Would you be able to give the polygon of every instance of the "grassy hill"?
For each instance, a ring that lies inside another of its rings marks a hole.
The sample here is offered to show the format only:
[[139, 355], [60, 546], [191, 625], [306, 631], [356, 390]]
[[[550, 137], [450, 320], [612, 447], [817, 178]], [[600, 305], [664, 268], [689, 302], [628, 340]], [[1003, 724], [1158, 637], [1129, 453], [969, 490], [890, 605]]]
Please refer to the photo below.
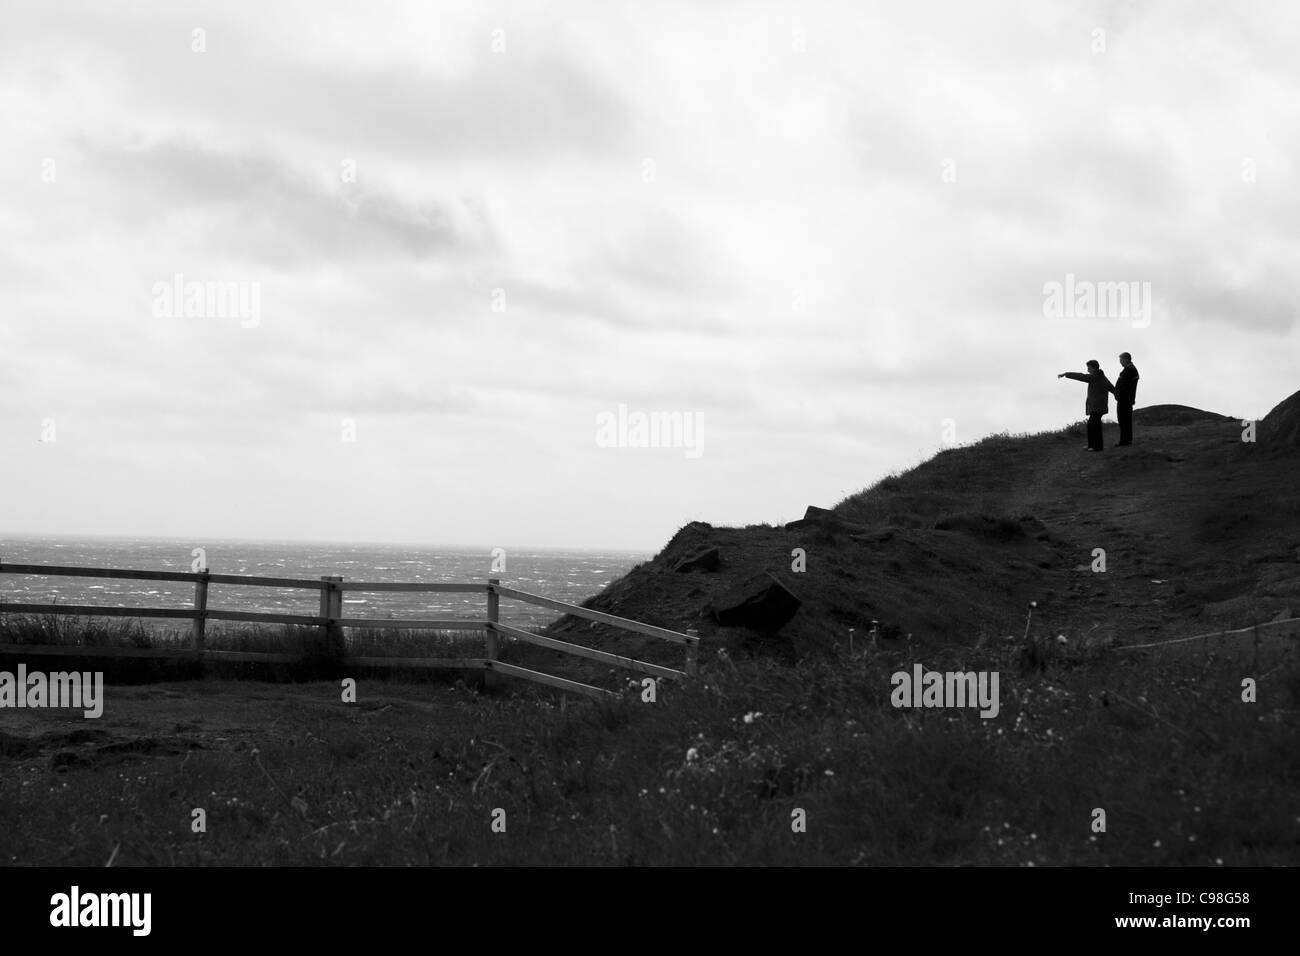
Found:
[[[488, 696], [468, 687], [362, 680], [357, 704], [340, 704], [338, 684], [253, 685], [211, 680], [120, 689], [94, 725], [50, 712], [9, 713], [0, 736], [0, 855], [10, 863], [459, 864], [481, 863], [995, 865], [1293, 865], [1300, 861], [1299, 750], [1300, 677], [1293, 636], [1175, 639], [1300, 612], [1300, 504], [1296, 495], [1300, 394], [1260, 421], [1255, 442], [1243, 442], [1241, 421], [1173, 405], [1138, 410], [1135, 446], [1087, 455], [1080, 425], [1038, 436], [999, 436], [945, 452], [789, 527], [686, 525], [656, 556], [588, 602], [591, 607], [702, 635], [701, 667], [695, 680], [662, 684], [653, 704], [630, 692], [612, 703], [560, 703], [550, 690], [518, 686]], [[933, 670], [998, 672], [1000, 712], [987, 720], [971, 709], [892, 707], [892, 676], [919, 663]], [[787, 624], [771, 632], [720, 626], [710, 612], [736, 583], [767, 570], [803, 602]], [[680, 653], [569, 618], [551, 632], [680, 665]], [[613, 672], [556, 658], [546, 668], [608, 683]], [[675, 571], [679, 560], [717, 546], [717, 570]], [[192, 833], [191, 808], [209, 809], [208, 832]], [[490, 829], [495, 810], [507, 812], [507, 832]], [[806, 552], [806, 571], [791, 570], [795, 548]], [[1242, 700], [1245, 678], [1256, 682], [1254, 703]], [[1095, 549], [1105, 549], [1105, 571], [1094, 570]]]
[[[716, 528], [697, 522], [681, 528], [662, 551], [588, 603], [591, 607], [674, 628], [698, 630], [706, 645], [800, 657], [879, 626], [887, 646], [911, 636], [916, 646], [979, 646], [1023, 631], [1028, 604], [1036, 601], [1036, 627], [1095, 643], [1139, 643], [1266, 620], [1300, 606], [1300, 497], [1294, 480], [1300, 445], [1300, 392], [1260, 422], [1255, 443], [1244, 442], [1242, 421], [1181, 406], [1163, 405], [1136, 410], [1134, 447], [1115, 448], [1115, 426], [1107, 426], [1107, 452], [1088, 455], [1081, 423], [1051, 434], [991, 437], [972, 445], [948, 449], [906, 473], [888, 477], [835, 505], [830, 515], [781, 527]], [[709, 613], [713, 602], [739, 581], [764, 570], [774, 573], [803, 603], [795, 617], [772, 638], [719, 627]], [[711, 545], [720, 549], [722, 563], [717, 572], [673, 573], [681, 558]], [[806, 571], [791, 571], [795, 548], [806, 551]], [[1093, 572], [1094, 549], [1105, 550], [1105, 573]], [[588, 625], [568, 620], [558, 632], [578, 633]]]

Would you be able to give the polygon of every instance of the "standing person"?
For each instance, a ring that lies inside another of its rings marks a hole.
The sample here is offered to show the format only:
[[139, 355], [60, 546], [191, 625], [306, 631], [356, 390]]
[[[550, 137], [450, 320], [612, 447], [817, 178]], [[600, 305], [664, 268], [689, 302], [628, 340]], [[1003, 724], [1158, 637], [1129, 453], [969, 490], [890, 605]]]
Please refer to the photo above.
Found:
[[1114, 387], [1102, 371], [1097, 360], [1087, 360], [1087, 373], [1067, 372], [1058, 374], [1058, 378], [1067, 378], [1089, 384], [1085, 408], [1088, 419], [1087, 431], [1089, 451], [1104, 451], [1101, 417], [1108, 411], [1108, 394], [1114, 391]]
[[1132, 446], [1132, 415], [1139, 375], [1137, 368], [1132, 362], [1130, 353], [1125, 352], [1118, 355], [1123, 368], [1116, 381], [1113, 392], [1117, 403], [1117, 416], [1120, 432], [1119, 446]]

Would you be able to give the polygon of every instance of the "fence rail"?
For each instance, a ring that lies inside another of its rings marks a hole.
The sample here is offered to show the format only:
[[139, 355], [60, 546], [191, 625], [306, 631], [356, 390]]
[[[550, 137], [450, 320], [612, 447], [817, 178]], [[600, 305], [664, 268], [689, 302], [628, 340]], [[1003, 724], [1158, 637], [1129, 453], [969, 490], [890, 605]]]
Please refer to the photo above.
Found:
[[[0, 614], [38, 614], [191, 620], [193, 649], [102, 647], [59, 645], [0, 644], [0, 653], [33, 653], [59, 655], [188, 659], [290, 663], [302, 660], [302, 654], [207, 650], [205, 642], [208, 620], [297, 625], [319, 629], [319, 645], [326, 653], [343, 646], [343, 628], [373, 629], [380, 628], [484, 631], [484, 658], [399, 658], [356, 656], [343, 658], [344, 663], [367, 667], [483, 670], [489, 686], [502, 674], [593, 697], [614, 696], [611, 691], [499, 660], [501, 636], [575, 657], [593, 660], [660, 678], [679, 679], [695, 671], [699, 637], [612, 615], [501, 585], [498, 578], [489, 578], [486, 583], [346, 582], [339, 576], [322, 576], [320, 580], [186, 572], [0, 563], [0, 574], [82, 577], [194, 583], [195, 592], [193, 608], [117, 607], [102, 605], [67, 605], [0, 601]], [[684, 668], [679, 670], [529, 632], [500, 621], [500, 601], [504, 597], [684, 646], [686, 659]], [[384, 619], [342, 617], [342, 595], [344, 591], [485, 594], [488, 608], [485, 619]], [[255, 612], [208, 608], [208, 588], [211, 584], [303, 589], [319, 591], [319, 611], [316, 615]]]

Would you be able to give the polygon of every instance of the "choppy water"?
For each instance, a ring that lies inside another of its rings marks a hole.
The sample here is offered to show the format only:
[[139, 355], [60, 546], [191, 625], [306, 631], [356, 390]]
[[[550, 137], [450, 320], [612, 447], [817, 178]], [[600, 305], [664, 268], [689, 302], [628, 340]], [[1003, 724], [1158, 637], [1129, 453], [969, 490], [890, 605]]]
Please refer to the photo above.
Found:
[[[577, 605], [651, 555], [633, 552], [554, 550], [507, 550], [505, 572], [491, 572], [491, 548], [434, 548], [382, 545], [162, 539], [62, 538], [27, 538], [7, 536], [0, 538], [0, 562], [8, 563], [187, 572], [192, 570], [192, 548], [205, 548], [207, 568], [214, 573], [315, 579], [327, 575], [341, 575], [345, 581], [485, 583], [489, 576], [499, 577], [504, 585]], [[0, 574], [0, 601], [176, 608], [193, 607], [194, 586], [190, 583]], [[343, 592], [345, 617], [484, 619], [487, 599], [482, 595]], [[279, 613], [317, 614], [319, 606], [318, 591], [213, 584], [209, 586], [208, 608]], [[560, 614], [516, 601], [501, 601], [501, 621], [522, 626], [546, 624]]]

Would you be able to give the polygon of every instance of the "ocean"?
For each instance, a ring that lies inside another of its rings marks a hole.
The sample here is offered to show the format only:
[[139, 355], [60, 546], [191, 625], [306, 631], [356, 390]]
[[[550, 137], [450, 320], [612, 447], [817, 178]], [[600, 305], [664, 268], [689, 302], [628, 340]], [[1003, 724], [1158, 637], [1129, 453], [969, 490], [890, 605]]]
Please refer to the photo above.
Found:
[[[439, 582], [480, 583], [497, 576], [504, 585], [577, 605], [652, 555], [638, 552], [573, 550], [506, 550], [504, 571], [492, 572], [492, 549], [360, 544], [185, 539], [4, 536], [0, 538], [0, 564], [33, 564], [163, 571], [191, 571], [195, 546], [204, 548], [207, 569], [214, 573], [315, 579], [327, 575], [340, 575], [347, 581], [431, 583]], [[193, 607], [194, 585], [186, 582], [122, 580], [0, 573], [0, 602], [12, 602], [184, 608]], [[485, 595], [343, 592], [345, 617], [485, 619]], [[315, 615], [319, 608], [319, 591], [211, 584], [207, 606], [212, 609]], [[500, 608], [501, 622], [523, 627], [545, 625], [561, 616], [558, 612], [503, 598]]]

